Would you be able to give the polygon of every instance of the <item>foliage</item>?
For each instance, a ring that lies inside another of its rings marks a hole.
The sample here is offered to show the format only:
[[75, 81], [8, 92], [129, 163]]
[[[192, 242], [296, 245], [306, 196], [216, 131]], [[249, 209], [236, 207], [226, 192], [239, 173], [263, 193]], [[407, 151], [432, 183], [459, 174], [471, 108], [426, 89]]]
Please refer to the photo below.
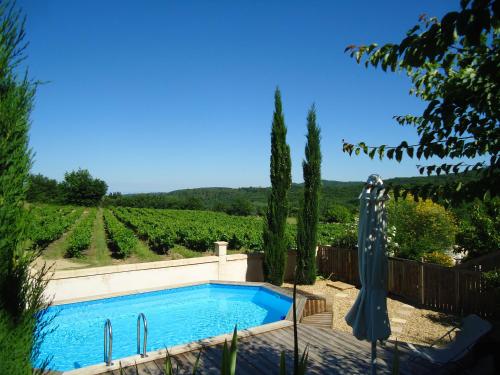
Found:
[[61, 188], [64, 193], [65, 203], [83, 206], [95, 206], [99, 204], [106, 193], [107, 189], [107, 185], [104, 181], [92, 177], [88, 170], [80, 169], [79, 170], [65, 173], [64, 181], [61, 184]]
[[321, 220], [328, 223], [345, 223], [352, 222], [354, 215], [352, 211], [346, 206], [339, 204], [334, 203], [325, 207], [321, 215]]
[[[164, 363], [163, 368], [163, 374], [166, 375], [176, 375], [180, 374], [178, 364], [177, 366], [175, 370], [174, 371], [174, 366], [173, 366], [170, 354], [166, 348], [166, 354]], [[198, 353], [196, 360], [193, 366], [191, 374], [195, 375], [198, 371], [199, 362], [202, 351], [200, 350]], [[136, 370], [136, 374], [139, 375], [139, 371]]]
[[[204, 211], [148, 209], [126, 208], [121, 207], [111, 209], [117, 218], [135, 231], [139, 238], [145, 241], [152, 250], [161, 254], [165, 253], [176, 245], [180, 245], [193, 250], [202, 251], [212, 249], [214, 241], [228, 241], [230, 249], [247, 249], [260, 252], [263, 248], [262, 231], [263, 219], [259, 217], [252, 217], [230, 216], [224, 213]], [[318, 242], [325, 245], [331, 243], [335, 238], [343, 236], [343, 232], [350, 230], [350, 226], [338, 224], [319, 224], [318, 233]], [[286, 230], [287, 248], [295, 248], [295, 241], [296, 225], [287, 223]]]
[[270, 168], [271, 190], [268, 200], [268, 206], [265, 223], [263, 231], [263, 239], [265, 256], [264, 263], [265, 280], [276, 285], [281, 285], [283, 282], [286, 264], [288, 245], [286, 238], [286, 222], [288, 214], [288, 192], [291, 186], [291, 166], [290, 149], [286, 141], [287, 130], [282, 111], [281, 95], [278, 87], [275, 92], [275, 111], [274, 109], [271, 137], [271, 153]]
[[[25, 243], [27, 238], [29, 222], [29, 216], [24, 208], [31, 164], [31, 156], [28, 146], [29, 120], [36, 88], [26, 73], [21, 79], [16, 75], [20, 70], [20, 62], [25, 58], [24, 51], [26, 44], [24, 40], [24, 19], [12, 1], [0, 1], [0, 343], [0, 374], [18, 375], [32, 373], [32, 361], [37, 361], [39, 344], [44, 335], [44, 325], [37, 325], [37, 320], [46, 304], [42, 294], [46, 284], [45, 276], [47, 272], [46, 268], [36, 271], [31, 270], [30, 264], [39, 256], [37, 252], [26, 249]], [[42, 361], [42, 368], [47, 363]]]
[[55, 203], [62, 203], [62, 194], [59, 183], [55, 180], [47, 177], [40, 174], [30, 175], [29, 187], [27, 191], [27, 200], [30, 202]]
[[66, 231], [81, 215], [83, 211], [83, 208], [75, 208], [71, 206], [43, 205], [37, 205], [30, 208], [29, 215], [31, 220], [31, 224], [28, 231], [27, 236], [31, 243], [31, 248], [40, 250], [44, 248], [52, 242], [60, 238]]
[[228, 213], [229, 215], [248, 216], [253, 214], [254, 210], [254, 208], [252, 204], [249, 200], [242, 198], [238, 198], [233, 201], [232, 201], [230, 205], [224, 209], [224, 212]]
[[423, 258], [424, 262], [438, 264], [447, 267], [453, 267], [455, 264], [452, 257], [449, 254], [438, 251], [432, 251], [434, 252], [424, 253]]
[[237, 326], [235, 326], [230, 347], [228, 347], [227, 340], [225, 340], [223, 348], [221, 367], [221, 375], [235, 375], [236, 371], [237, 351]]
[[316, 277], [316, 247], [318, 243], [319, 200], [319, 195], [321, 184], [321, 161], [320, 138], [320, 130], [316, 123], [316, 113], [314, 105], [309, 112], [307, 118], [307, 126], [308, 130], [307, 139], [307, 143], [305, 149], [305, 159], [302, 164], [303, 168], [304, 184], [304, 196], [302, 206], [299, 212], [297, 226], [297, 282], [300, 284], [314, 284]]
[[130, 256], [133, 251], [136, 247], [138, 241], [133, 232], [129, 229], [115, 217], [111, 211], [105, 209], [104, 214], [104, 219], [106, 231], [108, 235], [108, 240], [111, 249], [115, 252], [117, 256], [124, 258]]
[[69, 236], [67, 240], [66, 247], [66, 255], [69, 257], [79, 257], [84, 256], [82, 252], [90, 247], [92, 238], [93, 225], [96, 218], [97, 210], [96, 208], [92, 208], [78, 223], [73, 230]]
[[483, 278], [485, 282], [485, 286], [489, 289], [496, 289], [500, 288], [500, 269], [493, 269], [495, 270], [488, 271], [483, 273]]
[[430, 253], [435, 251], [442, 252], [450, 250], [453, 246], [457, 229], [453, 215], [442, 206], [429, 200], [421, 201], [416, 201], [410, 197], [405, 198], [407, 199], [397, 201], [390, 201], [388, 205], [388, 218], [389, 226], [396, 226], [396, 232], [393, 240], [400, 245], [395, 255], [399, 257], [418, 260], [426, 253]]
[[[234, 202], [244, 201], [248, 208], [252, 207], [251, 215], [265, 216], [270, 188], [260, 187], [246, 187], [242, 188], [204, 188], [177, 190], [167, 193], [145, 193], [131, 194], [111, 193], [104, 198], [103, 204], [107, 206], [122, 207], [173, 209], [187, 209], [191, 204], [189, 198], [195, 198], [202, 203], [198, 210], [205, 210], [232, 213]], [[355, 217], [359, 204], [358, 197], [363, 187], [364, 182], [347, 182], [323, 180], [320, 195], [320, 221], [327, 222], [350, 222]], [[407, 189], [420, 188], [428, 184], [436, 184], [455, 183], [460, 180], [474, 181], [473, 176], [455, 175], [450, 175], [396, 178], [384, 180], [386, 184], [401, 185]], [[289, 204], [289, 216], [298, 213], [300, 202], [303, 197], [303, 184], [292, 183], [288, 196]]]
[[[426, 159], [433, 157], [464, 160], [480, 157], [489, 160], [470, 165], [462, 161], [452, 164], [418, 166], [420, 174], [445, 174], [473, 170], [479, 171], [479, 180], [441, 185], [429, 185], [410, 190], [415, 196], [436, 199], [440, 196], [457, 200], [470, 198], [475, 196], [483, 198], [486, 193], [497, 196], [500, 179], [499, 165], [500, 136], [499, 117], [500, 92], [498, 70], [500, 63], [500, 13], [498, 0], [461, 0], [461, 10], [449, 12], [440, 20], [422, 15], [418, 24], [408, 31], [407, 36], [398, 44], [351, 46], [346, 48], [359, 64], [362, 60], [366, 66], [381, 66], [384, 71], [405, 71], [412, 80], [413, 86], [410, 93], [426, 102], [427, 106], [421, 115], [395, 116], [396, 120], [401, 126], [414, 126], [420, 139], [418, 144], [413, 145], [404, 140], [397, 146], [382, 145], [373, 147], [361, 142], [356, 145], [344, 141], [343, 150], [350, 154], [363, 152], [371, 158], [378, 157], [401, 161], [405, 153], [409, 158]], [[395, 189], [396, 197], [399, 189]]]
[[[332, 247], [353, 249], [357, 247], [358, 235], [358, 217], [354, 222], [341, 226], [338, 224], [332, 224], [337, 228], [337, 232], [332, 237], [329, 243]], [[320, 234], [321, 232], [321, 225], [320, 227]]]
[[500, 249], [500, 198], [496, 197], [482, 202], [478, 200], [468, 207], [460, 223], [457, 235], [457, 244], [462, 251], [466, 251], [468, 260]]

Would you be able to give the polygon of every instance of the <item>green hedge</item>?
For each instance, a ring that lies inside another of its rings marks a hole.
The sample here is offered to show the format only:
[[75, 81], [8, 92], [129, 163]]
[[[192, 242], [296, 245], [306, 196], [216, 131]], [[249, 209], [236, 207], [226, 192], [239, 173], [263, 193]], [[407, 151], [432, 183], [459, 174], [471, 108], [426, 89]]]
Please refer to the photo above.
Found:
[[88, 214], [81, 219], [75, 227], [69, 236], [66, 243], [66, 255], [69, 257], [81, 257], [84, 250], [88, 249], [90, 247], [92, 238], [93, 226], [96, 217], [97, 209], [93, 208], [89, 210]]
[[124, 258], [130, 256], [136, 247], [138, 243], [138, 241], [134, 234], [132, 230], [129, 229], [114, 216], [113, 213], [108, 210], [104, 210], [104, 219], [106, 230], [108, 237], [108, 242], [111, 248], [117, 256]]

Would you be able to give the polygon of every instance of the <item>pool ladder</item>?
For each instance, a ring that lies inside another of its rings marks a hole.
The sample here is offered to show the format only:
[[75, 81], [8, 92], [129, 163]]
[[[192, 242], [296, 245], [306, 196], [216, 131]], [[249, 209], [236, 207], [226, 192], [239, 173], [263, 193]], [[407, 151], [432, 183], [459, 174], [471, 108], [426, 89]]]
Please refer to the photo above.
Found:
[[[137, 353], [141, 355], [142, 358], [147, 357], [147, 339], [148, 333], [147, 320], [144, 314], [140, 313], [137, 319]], [[107, 367], [113, 365], [112, 360], [112, 350], [113, 340], [112, 325], [110, 319], [106, 319], [104, 327], [104, 361]], [[141, 354], [141, 319], [143, 323], [144, 334], [143, 349]]]
[[105, 320], [104, 331], [104, 361], [106, 364], [106, 366], [110, 366], [113, 364], [112, 361], [112, 346], [113, 340], [112, 327], [110, 319]]
[[[145, 315], [141, 312], [138, 316], [137, 321], [137, 354], [140, 354], [142, 358], [147, 357], [146, 351], [147, 345], [148, 328], [147, 323], [147, 321]], [[141, 318], [142, 318], [144, 333], [143, 349], [141, 354], [141, 327], [140, 322], [141, 324]]]

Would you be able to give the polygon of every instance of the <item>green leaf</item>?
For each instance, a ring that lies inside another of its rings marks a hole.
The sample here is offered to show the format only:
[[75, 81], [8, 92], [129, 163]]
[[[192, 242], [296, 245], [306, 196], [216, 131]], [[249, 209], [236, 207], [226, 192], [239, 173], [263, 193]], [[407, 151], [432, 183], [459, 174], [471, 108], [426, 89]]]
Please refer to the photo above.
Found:
[[286, 375], [286, 366], [285, 357], [285, 353], [286, 352], [282, 351], [280, 357], [280, 375]]
[[399, 163], [402, 159], [402, 154], [403, 156], [402, 150], [398, 147], [395, 152], [396, 152], [396, 159]]
[[409, 147], [405, 150], [407, 151], [407, 155], [411, 158], [413, 158], [414, 153], [414, 149], [413, 147]]
[[199, 350], [196, 360], [193, 367], [192, 375], [196, 375], [199, 365], [199, 361], [201, 356], [202, 350]]
[[235, 325], [232, 339], [230, 351], [229, 356], [229, 375], [234, 375], [236, 372], [237, 351], [237, 326]]

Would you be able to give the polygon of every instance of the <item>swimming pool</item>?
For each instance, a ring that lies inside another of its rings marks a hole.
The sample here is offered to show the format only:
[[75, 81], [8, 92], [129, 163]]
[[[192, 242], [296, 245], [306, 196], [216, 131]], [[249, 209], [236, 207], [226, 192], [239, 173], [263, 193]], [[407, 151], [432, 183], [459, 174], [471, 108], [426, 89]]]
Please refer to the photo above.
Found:
[[237, 323], [238, 330], [245, 329], [285, 319], [292, 302], [290, 298], [260, 286], [231, 285], [209, 283], [198, 285], [82, 302], [50, 306], [47, 316], [56, 315], [48, 328], [57, 328], [46, 336], [41, 347], [41, 358], [52, 357], [49, 368], [53, 370], [65, 371], [96, 364], [103, 362], [103, 329], [106, 318], [111, 320], [113, 332], [113, 358], [121, 358], [137, 354], [137, 315], [143, 312], [147, 319], [148, 329], [147, 351], [153, 351], [231, 332]]

